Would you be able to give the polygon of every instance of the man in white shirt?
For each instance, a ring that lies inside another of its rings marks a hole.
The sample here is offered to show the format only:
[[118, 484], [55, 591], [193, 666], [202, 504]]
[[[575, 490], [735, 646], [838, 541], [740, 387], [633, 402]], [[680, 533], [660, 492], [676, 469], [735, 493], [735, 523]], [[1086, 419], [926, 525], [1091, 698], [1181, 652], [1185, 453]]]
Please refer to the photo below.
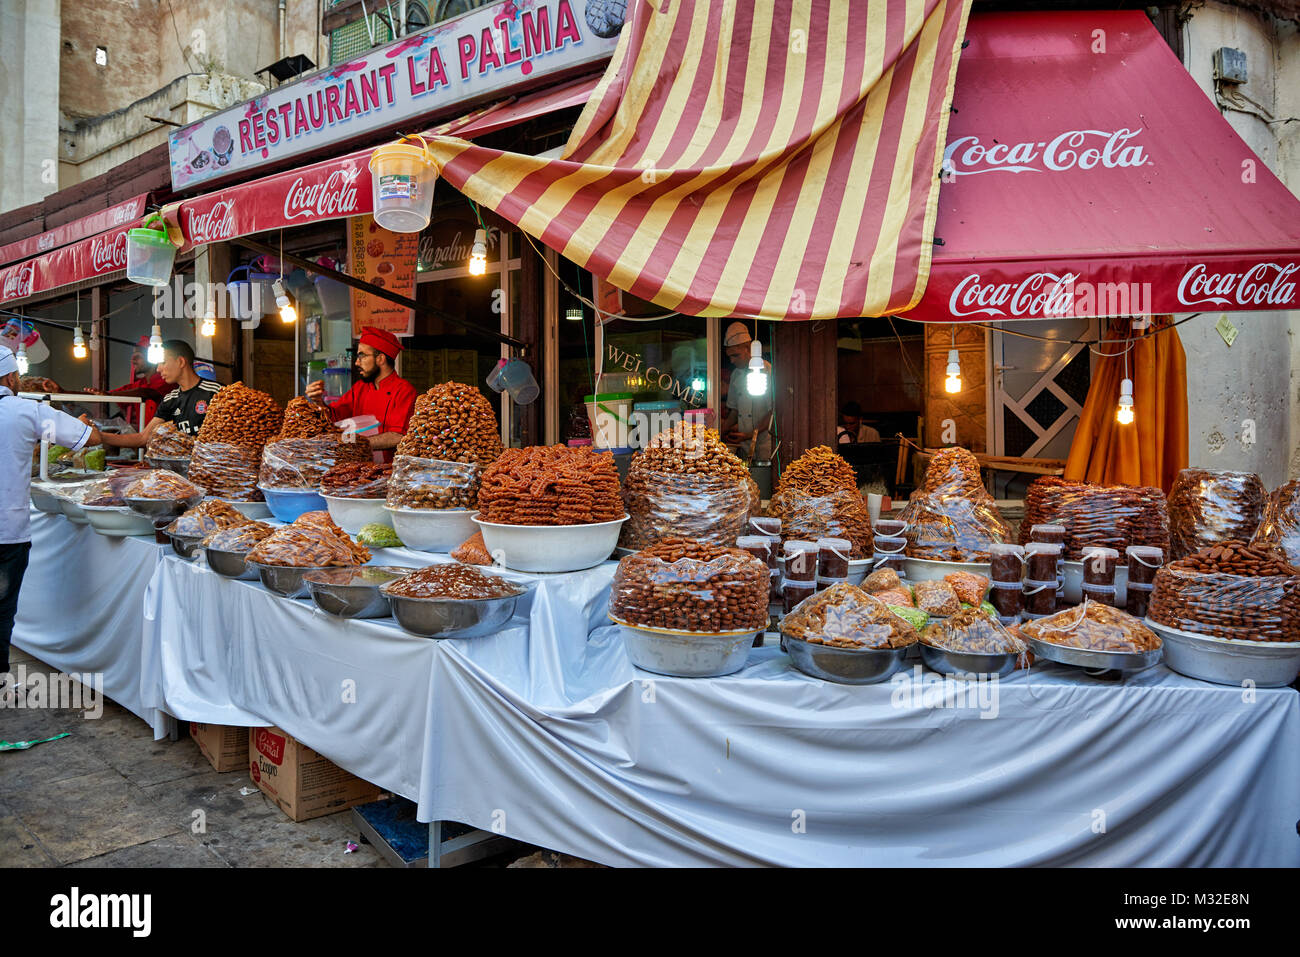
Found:
[[46, 405], [16, 396], [19, 386], [18, 366], [14, 354], [7, 348], [0, 345], [0, 699], [10, 693], [13, 681], [9, 668], [9, 650], [19, 593], [30, 555], [30, 485], [33, 450], [45, 436], [51, 442], [78, 451], [88, 445], [101, 444], [102, 438], [97, 429]]
[[773, 415], [773, 386], [770, 363], [764, 360], [763, 367], [768, 376], [767, 389], [762, 395], [749, 395], [747, 381], [753, 339], [745, 323], [737, 321], [729, 324], [724, 337], [724, 348], [727, 356], [734, 367], [730, 377], [726, 403], [726, 410], [721, 429], [723, 439], [741, 458], [761, 462], [770, 461], [773, 451], [772, 435]]

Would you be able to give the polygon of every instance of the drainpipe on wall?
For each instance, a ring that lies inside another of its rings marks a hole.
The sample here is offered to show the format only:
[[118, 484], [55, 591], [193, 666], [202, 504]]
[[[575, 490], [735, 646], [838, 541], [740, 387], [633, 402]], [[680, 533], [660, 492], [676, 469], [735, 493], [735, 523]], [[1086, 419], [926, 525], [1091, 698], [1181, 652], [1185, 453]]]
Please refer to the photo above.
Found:
[[279, 30], [278, 55], [278, 59], [283, 59], [286, 55], [285, 35], [286, 23], [286, 0], [278, 0]]

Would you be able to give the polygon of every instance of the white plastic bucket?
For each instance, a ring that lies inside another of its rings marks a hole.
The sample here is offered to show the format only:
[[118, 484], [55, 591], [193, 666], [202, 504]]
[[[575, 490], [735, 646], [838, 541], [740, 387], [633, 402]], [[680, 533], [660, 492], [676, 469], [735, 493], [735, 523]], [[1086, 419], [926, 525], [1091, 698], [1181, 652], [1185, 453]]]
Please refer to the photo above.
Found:
[[373, 152], [369, 164], [371, 169], [375, 221], [381, 227], [398, 233], [419, 233], [430, 221], [434, 185], [438, 175], [438, 168], [422, 137], [414, 136], [422, 145], [417, 146], [404, 140], [378, 147]]
[[633, 401], [633, 393], [601, 393], [584, 397], [592, 432], [594, 449], [621, 449], [627, 447]]

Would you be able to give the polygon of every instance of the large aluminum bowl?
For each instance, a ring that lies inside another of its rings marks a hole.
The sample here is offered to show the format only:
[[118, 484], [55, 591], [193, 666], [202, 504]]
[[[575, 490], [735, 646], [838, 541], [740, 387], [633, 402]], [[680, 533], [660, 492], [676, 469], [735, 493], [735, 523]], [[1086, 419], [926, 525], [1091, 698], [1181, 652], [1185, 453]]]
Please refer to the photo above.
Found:
[[713, 633], [706, 633], [639, 626], [611, 615], [610, 619], [619, 625], [626, 652], [633, 665], [644, 671], [678, 677], [715, 677], [734, 673], [745, 666], [754, 638], [761, 629]]
[[1013, 672], [1021, 655], [1016, 653], [978, 653], [960, 652], [934, 647], [919, 641], [920, 657], [928, 668], [939, 673], [959, 677], [970, 675], [986, 675], [1005, 677]]
[[812, 643], [787, 635], [783, 635], [783, 646], [796, 669], [809, 676], [840, 684], [861, 685], [879, 683], [887, 680], [902, 667], [909, 647], [877, 649], [851, 649]]
[[496, 632], [512, 618], [518, 599], [528, 591], [527, 587], [513, 582], [520, 589], [518, 594], [500, 598], [478, 599], [415, 598], [392, 594], [388, 583], [380, 587], [399, 625], [409, 633], [426, 638], [476, 637]]
[[414, 509], [389, 506], [385, 504], [383, 508], [385, 513], [391, 517], [390, 523], [405, 546], [413, 550], [431, 552], [447, 552], [461, 544], [474, 535], [477, 529], [470, 517], [476, 513], [466, 509]]
[[139, 514], [157, 521], [174, 519], [199, 503], [202, 499], [201, 495], [182, 500], [155, 498], [129, 497], [125, 499], [127, 506]]
[[259, 579], [258, 569], [246, 562], [247, 551], [238, 552], [218, 549], [205, 546], [203, 549], [207, 564], [215, 573], [224, 577], [239, 580], [255, 581]]
[[[477, 513], [473, 513], [472, 520], [482, 532], [487, 551], [494, 556], [500, 553], [506, 568], [537, 573], [555, 573], [576, 571], [599, 565], [610, 557], [616, 546], [623, 523], [628, 520], [628, 515], [610, 522], [576, 525], [528, 526], [493, 523], [482, 520]], [[399, 525], [396, 531], [407, 541]]]
[[81, 510], [88, 523], [99, 533], [111, 537], [122, 537], [154, 534], [154, 528], [152, 521], [134, 512], [125, 506], [96, 506], [82, 505]]
[[381, 618], [391, 616], [390, 602], [380, 591], [380, 586], [411, 574], [412, 568], [396, 566], [355, 566], [317, 570], [307, 573], [303, 579], [313, 600], [322, 611], [341, 618]]
[[386, 508], [384, 499], [351, 498], [326, 495], [321, 496], [326, 502], [331, 519], [350, 535], [355, 537], [364, 526], [370, 524], [379, 524], [391, 528], [395, 527], [390, 513]]
[[905, 578], [912, 583], [922, 581], [942, 579], [945, 575], [957, 572], [968, 572], [988, 579], [990, 575], [990, 563], [962, 562], [952, 562], [906, 557], [905, 562]]
[[146, 453], [145, 460], [148, 465], [153, 468], [171, 471], [183, 477], [188, 478], [191, 457], [151, 456]]
[[201, 543], [208, 533], [197, 535], [184, 535], [173, 533], [168, 533], [174, 551], [177, 555], [186, 560], [193, 560], [201, 552]]
[[1160, 662], [1163, 652], [1163, 646], [1146, 652], [1123, 652], [1091, 650], [1062, 645], [1035, 638], [1026, 638], [1035, 658], [1095, 671], [1115, 670], [1125, 672], [1142, 671]]
[[1258, 688], [1290, 686], [1300, 672], [1300, 642], [1278, 642], [1223, 638], [1176, 629], [1147, 618], [1143, 623], [1162, 638], [1163, 662], [1175, 672], [1205, 681], [1242, 687], [1248, 679]]
[[256, 568], [262, 584], [272, 592], [287, 598], [307, 597], [308, 591], [303, 577], [306, 573], [339, 566], [319, 566], [309, 567], [270, 565], [247, 561], [248, 566]]

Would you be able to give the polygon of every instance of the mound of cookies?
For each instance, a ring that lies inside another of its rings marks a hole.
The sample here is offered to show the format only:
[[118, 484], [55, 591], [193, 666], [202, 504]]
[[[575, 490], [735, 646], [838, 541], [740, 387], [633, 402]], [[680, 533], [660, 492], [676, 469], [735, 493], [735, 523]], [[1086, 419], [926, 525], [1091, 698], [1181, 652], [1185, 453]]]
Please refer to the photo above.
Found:
[[495, 523], [519, 525], [579, 525], [615, 521], [624, 515], [617, 470], [611, 455], [595, 452], [588, 448], [571, 448], [556, 446], [506, 450], [483, 472], [478, 500], [482, 520]]

